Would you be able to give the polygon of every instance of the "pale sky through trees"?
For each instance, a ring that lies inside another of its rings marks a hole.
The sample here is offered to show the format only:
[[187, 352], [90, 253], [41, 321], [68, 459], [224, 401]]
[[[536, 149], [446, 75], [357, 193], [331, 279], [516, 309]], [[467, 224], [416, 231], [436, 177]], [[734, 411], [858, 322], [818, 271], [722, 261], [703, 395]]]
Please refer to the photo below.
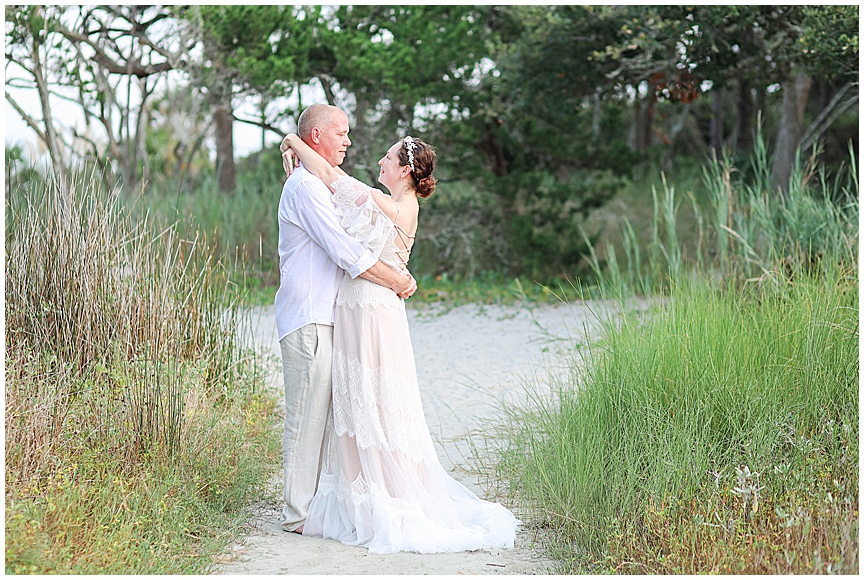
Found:
[[[6, 100], [5, 103], [4, 120], [5, 124], [4, 147], [11, 145], [19, 145], [25, 148], [25, 155], [30, 155], [31, 150], [38, 156], [40, 151], [44, 152], [44, 147], [39, 141], [35, 134], [26, 124], [18, 113]], [[260, 148], [262, 129], [248, 124], [234, 121], [234, 136], [235, 158], [243, 157]], [[40, 117], [38, 98], [35, 91], [26, 91], [22, 89], [7, 88], [26, 112], [36, 118]], [[58, 113], [57, 119], [74, 119], [79, 126], [83, 128], [83, 118], [80, 107], [74, 104], [62, 102], [52, 102], [52, 109]], [[256, 113], [254, 105], [237, 109], [238, 116], [253, 118]], [[279, 140], [275, 134], [268, 132], [266, 144], [277, 144]]]

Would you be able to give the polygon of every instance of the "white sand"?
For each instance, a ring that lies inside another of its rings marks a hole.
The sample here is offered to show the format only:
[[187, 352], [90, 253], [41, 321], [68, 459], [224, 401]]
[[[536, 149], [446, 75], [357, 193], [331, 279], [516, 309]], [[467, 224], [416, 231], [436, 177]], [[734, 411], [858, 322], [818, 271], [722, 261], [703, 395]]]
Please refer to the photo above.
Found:
[[[474, 456], [471, 450], [483, 448], [484, 436], [493, 433], [489, 425], [502, 423], [500, 407], [525, 400], [527, 388], [543, 396], [550, 391], [545, 379], [550, 369], [560, 368], [573, 342], [585, 344], [586, 335], [598, 326], [587, 302], [565, 306], [527, 308], [467, 305], [448, 311], [421, 311], [409, 309], [409, 321], [426, 417], [442, 463], [454, 477], [482, 497], [497, 500], [476, 471], [483, 458]], [[412, 574], [554, 574], [553, 563], [540, 551], [540, 541], [529, 520], [518, 535], [514, 549], [426, 555], [407, 553], [381, 555], [369, 554], [365, 548], [347, 547], [338, 542], [283, 532], [279, 524], [281, 500], [262, 501], [253, 507], [248, 536], [218, 560], [218, 574]], [[274, 372], [271, 382], [281, 393], [282, 385], [279, 349], [271, 307], [262, 309], [256, 332], [256, 341], [272, 354]], [[513, 510], [523, 521], [527, 519], [517, 510]]]

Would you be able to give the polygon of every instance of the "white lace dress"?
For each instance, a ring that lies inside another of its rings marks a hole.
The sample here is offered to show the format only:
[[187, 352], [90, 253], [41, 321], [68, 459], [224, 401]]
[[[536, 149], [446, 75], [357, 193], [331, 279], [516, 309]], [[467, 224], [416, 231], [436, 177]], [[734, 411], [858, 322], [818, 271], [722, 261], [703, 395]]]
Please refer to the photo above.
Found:
[[[325, 463], [304, 527], [303, 534], [335, 539], [345, 544], [364, 546], [374, 553], [406, 551], [423, 553], [454, 552], [484, 548], [512, 548], [519, 522], [503, 505], [482, 500], [447, 474], [439, 463], [423, 412], [404, 302], [391, 290], [360, 278], [345, 276], [337, 297], [334, 331], [332, 438], [335, 453], [325, 452]], [[374, 202], [369, 187], [349, 177], [340, 177], [335, 183], [334, 202], [346, 231], [378, 255], [381, 261], [399, 271], [403, 266], [397, 254], [395, 225]]]

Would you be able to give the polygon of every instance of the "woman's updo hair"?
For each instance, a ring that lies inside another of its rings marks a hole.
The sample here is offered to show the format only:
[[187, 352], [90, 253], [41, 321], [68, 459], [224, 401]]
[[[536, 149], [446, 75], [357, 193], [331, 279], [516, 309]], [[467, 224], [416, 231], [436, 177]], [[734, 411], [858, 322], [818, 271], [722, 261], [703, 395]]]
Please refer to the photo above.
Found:
[[402, 146], [399, 150], [399, 157], [400, 165], [409, 166], [413, 164], [413, 168], [409, 173], [418, 196], [425, 199], [431, 196], [435, 189], [437, 180], [432, 174], [436, 161], [436, 154], [433, 148], [418, 138], [406, 137], [402, 142]]

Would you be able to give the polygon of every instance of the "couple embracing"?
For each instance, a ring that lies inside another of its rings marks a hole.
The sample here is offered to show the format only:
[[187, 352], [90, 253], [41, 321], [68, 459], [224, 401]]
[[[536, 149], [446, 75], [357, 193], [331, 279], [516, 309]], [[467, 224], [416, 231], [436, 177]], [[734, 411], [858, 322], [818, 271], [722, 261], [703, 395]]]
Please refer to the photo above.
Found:
[[435, 189], [435, 152], [426, 142], [408, 136], [394, 144], [379, 161], [379, 180], [390, 195], [357, 181], [339, 169], [350, 143], [348, 116], [330, 105], [312, 105], [298, 119], [298, 135], [287, 135], [281, 146], [287, 178], [278, 209], [279, 231], [280, 283], [275, 302], [285, 385], [285, 423], [283, 436], [284, 502], [281, 525], [288, 531], [338, 540], [344, 544], [364, 546], [374, 553], [405, 551], [428, 553], [512, 547], [519, 522], [505, 507], [482, 500], [448, 475], [439, 463], [422, 409], [404, 301], [416, 291], [416, 283], [406, 268], [418, 223], [418, 197], [427, 198]]

